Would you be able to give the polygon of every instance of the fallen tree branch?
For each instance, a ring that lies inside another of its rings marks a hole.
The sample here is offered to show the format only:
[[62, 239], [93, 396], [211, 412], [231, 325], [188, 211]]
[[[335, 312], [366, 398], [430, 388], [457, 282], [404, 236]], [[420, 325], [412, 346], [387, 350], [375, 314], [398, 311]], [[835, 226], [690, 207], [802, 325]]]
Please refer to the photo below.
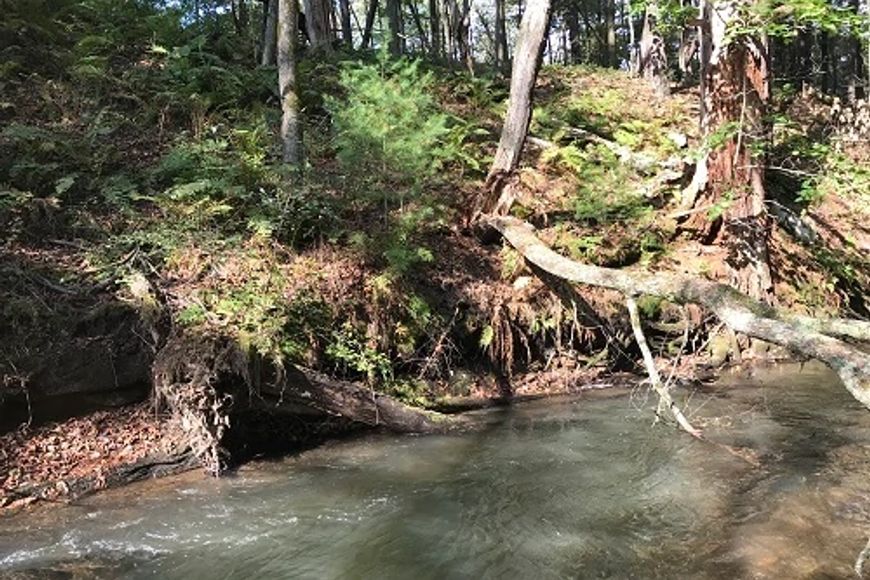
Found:
[[312, 407], [328, 414], [341, 416], [355, 422], [371, 426], [379, 426], [394, 432], [407, 433], [428, 433], [444, 431], [461, 423], [458, 418], [446, 416], [436, 412], [418, 409], [405, 405], [389, 396], [374, 392], [370, 388], [330, 377], [312, 370], [300, 367], [295, 367], [287, 371], [285, 391], [279, 395], [296, 403]]
[[637, 305], [633, 297], [629, 296], [626, 301], [632, 327], [636, 341], [641, 351], [644, 362], [652, 387], [658, 395], [660, 400], [660, 407], [666, 408], [672, 415], [682, 429], [694, 437], [701, 440], [702, 432], [691, 424], [673, 400], [668, 390], [662, 383], [651, 352], [642, 329]]
[[507, 241], [531, 263], [554, 276], [573, 282], [617, 290], [630, 297], [644, 294], [657, 296], [681, 304], [694, 303], [704, 306], [735, 332], [782, 346], [825, 363], [837, 373], [846, 388], [855, 398], [870, 410], [870, 356], [856, 347], [823, 333], [823, 328], [841, 336], [847, 327], [849, 336], [862, 335], [868, 323], [860, 321], [840, 321], [833, 325], [819, 322], [815, 329], [806, 320], [786, 314], [752, 299], [729, 286], [711, 281], [673, 273], [653, 273], [612, 269], [581, 264], [556, 253], [537, 238], [534, 227], [524, 221], [511, 217], [490, 217], [488, 224], [501, 233]]

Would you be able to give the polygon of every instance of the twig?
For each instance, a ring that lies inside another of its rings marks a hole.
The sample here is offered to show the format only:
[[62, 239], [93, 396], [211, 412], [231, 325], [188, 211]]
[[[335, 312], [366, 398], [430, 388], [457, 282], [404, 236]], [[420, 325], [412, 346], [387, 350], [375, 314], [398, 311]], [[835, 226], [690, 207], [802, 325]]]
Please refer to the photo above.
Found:
[[651, 385], [659, 396], [661, 405], [668, 409], [682, 429], [697, 439], [703, 439], [702, 432], [691, 424], [673, 400], [669, 392], [662, 383], [651, 352], [642, 329], [638, 308], [636, 302], [633, 297], [629, 296], [626, 301], [632, 327], [636, 341], [641, 351]]

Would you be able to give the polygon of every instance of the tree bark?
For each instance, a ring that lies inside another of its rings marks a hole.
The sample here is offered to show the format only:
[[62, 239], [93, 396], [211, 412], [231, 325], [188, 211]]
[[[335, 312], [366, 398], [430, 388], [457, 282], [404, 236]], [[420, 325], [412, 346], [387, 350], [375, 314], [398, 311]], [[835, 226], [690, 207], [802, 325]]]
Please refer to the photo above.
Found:
[[823, 333], [827, 328], [837, 335], [863, 336], [867, 332], [866, 323], [859, 321], [820, 321], [809, 323], [804, 319], [783, 313], [724, 284], [677, 274], [634, 272], [598, 267], [579, 263], [564, 257], [551, 250], [538, 239], [532, 226], [516, 218], [495, 216], [487, 222], [503, 235], [507, 241], [533, 265], [554, 276], [572, 282], [616, 290], [630, 297], [646, 294], [660, 297], [679, 304], [695, 303], [704, 306], [735, 332], [782, 346], [825, 363], [837, 373], [846, 388], [854, 398], [870, 410], [870, 357], [861, 349]]
[[298, 37], [298, 5], [297, 0], [273, 0], [279, 4], [278, 25], [277, 56], [279, 88], [282, 110], [282, 119], [280, 132], [283, 146], [283, 162], [299, 167], [301, 163], [301, 152], [302, 131], [299, 100], [297, 85], [297, 72], [296, 57]]
[[712, 212], [695, 212], [683, 226], [684, 230], [695, 231], [708, 243], [718, 242], [729, 250], [726, 261], [732, 285], [755, 299], [769, 302], [773, 300], [772, 283], [767, 247], [769, 224], [765, 210], [764, 161], [753, 151], [766, 140], [769, 132], [765, 119], [769, 99], [768, 56], [766, 44], [762, 39], [739, 37], [726, 41], [727, 30], [737, 16], [735, 7], [727, 3], [708, 3], [705, 7], [705, 25], [702, 47], [702, 133], [713, 146], [698, 163], [692, 185], [684, 192], [683, 208], [715, 208]]
[[332, 48], [332, 35], [330, 23], [331, 7], [331, 0], [303, 0], [305, 9], [305, 18], [308, 37], [311, 44], [311, 49], [315, 51], [331, 52]]
[[297, 367], [289, 370], [286, 380], [286, 388], [282, 395], [285, 400], [290, 399], [299, 404], [320, 410], [331, 415], [337, 415], [368, 426], [379, 426], [395, 432], [406, 433], [428, 433], [445, 431], [461, 423], [460, 419], [452, 418], [433, 412], [413, 408], [403, 404], [388, 396], [376, 392], [372, 389], [349, 382], [335, 379], [309, 369]]
[[439, 7], [439, 0], [429, 0], [429, 23], [431, 42], [432, 58], [437, 61], [442, 58], [441, 29], [441, 19]]
[[267, 0], [266, 16], [264, 21], [263, 42], [263, 47], [260, 64], [265, 67], [276, 65], [277, 22], [278, 20], [278, 6], [279, 0]]
[[377, 15], [378, 5], [378, 0], [370, 0], [366, 16], [365, 26], [361, 42], [361, 48], [363, 49], [368, 48], [371, 44], [372, 35], [374, 23]]
[[506, 25], [506, 8], [505, 4], [506, 0], [495, 0], [495, 16], [494, 39], [495, 43], [494, 52], [495, 62], [496, 68], [507, 70], [510, 65], [508, 51]]
[[339, 0], [339, 7], [341, 20], [342, 40], [345, 46], [349, 50], [353, 48], [353, 40], [351, 16], [350, 4], [350, 0]]
[[388, 20], [389, 32], [389, 49], [391, 54], [397, 57], [403, 55], [403, 44], [401, 36], [401, 9], [400, 0], [386, 0], [386, 8]]
[[492, 195], [489, 203], [484, 204], [484, 212], [497, 213], [507, 211], [512, 200], [502, 199], [502, 192], [507, 180], [517, 167], [527, 134], [532, 112], [533, 92], [542, 55], [542, 51], [549, 23], [551, 7], [550, 0], [529, 0], [521, 24], [515, 52], [511, 81], [509, 104], [496, 154], [487, 179], [487, 187]]
[[640, 44], [639, 67], [639, 74], [649, 82], [659, 96], [667, 96], [670, 92], [667, 67], [667, 58], [664, 40], [655, 28], [658, 17], [658, 9], [655, 3], [650, 2], [647, 5], [644, 17]]

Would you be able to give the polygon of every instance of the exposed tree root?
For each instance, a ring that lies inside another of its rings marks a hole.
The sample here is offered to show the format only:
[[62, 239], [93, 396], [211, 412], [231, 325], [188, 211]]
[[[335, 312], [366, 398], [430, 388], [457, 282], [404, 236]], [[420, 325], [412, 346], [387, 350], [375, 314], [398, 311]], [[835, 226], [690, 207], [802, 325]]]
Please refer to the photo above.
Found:
[[521, 220], [510, 217], [491, 217], [487, 222], [503, 235], [507, 241], [531, 263], [550, 274], [569, 281], [617, 290], [630, 297], [644, 294], [658, 296], [679, 304], [695, 303], [706, 307], [734, 331], [791, 349], [796, 352], [823, 362], [836, 372], [849, 392], [866, 407], [870, 409], [870, 357], [860, 349], [825, 333], [841, 336], [862, 337], [866, 331], [868, 323], [860, 321], [823, 321], [798, 317], [777, 310], [750, 298], [730, 286], [679, 274], [636, 272], [598, 267], [579, 263], [557, 254], [538, 239], [533, 226]]
[[320, 415], [325, 421], [333, 417], [342, 417], [354, 423], [400, 432], [428, 433], [445, 430], [460, 423], [458, 419], [410, 407], [366, 387], [334, 379], [311, 370], [293, 367], [287, 368], [280, 361], [269, 364], [255, 361], [232, 339], [220, 336], [200, 336], [175, 333], [157, 355], [153, 369], [155, 392], [158, 403], [172, 411], [175, 426], [182, 431], [193, 453], [209, 473], [217, 476], [227, 467], [230, 457], [224, 441], [236, 418], [249, 415], [251, 410], [270, 415]]

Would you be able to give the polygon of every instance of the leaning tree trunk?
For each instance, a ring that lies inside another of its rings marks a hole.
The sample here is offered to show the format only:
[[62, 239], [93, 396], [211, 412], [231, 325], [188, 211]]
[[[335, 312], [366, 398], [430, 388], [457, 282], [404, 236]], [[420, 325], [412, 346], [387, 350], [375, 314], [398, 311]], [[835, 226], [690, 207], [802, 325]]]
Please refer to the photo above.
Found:
[[330, 0], [303, 0], [305, 9], [305, 19], [308, 36], [310, 40], [312, 50], [326, 52], [330, 52], [332, 48], [332, 33], [330, 23], [332, 8]]
[[273, 0], [279, 4], [278, 25], [277, 56], [279, 88], [282, 110], [282, 119], [280, 132], [283, 146], [283, 159], [286, 163], [299, 167], [301, 159], [301, 139], [302, 141], [299, 99], [297, 85], [297, 76], [296, 53], [298, 37], [298, 5], [297, 0]]
[[705, 307], [735, 332], [776, 344], [823, 362], [836, 372], [851, 395], [870, 410], [870, 358], [862, 349], [836, 337], [843, 337], [858, 341], [867, 341], [870, 336], [870, 323], [865, 321], [836, 319], [832, 320], [814, 319], [792, 315], [750, 298], [730, 286], [703, 279], [677, 274], [619, 270], [583, 264], [559, 255], [539, 240], [532, 225], [512, 217], [493, 217], [487, 221], [530, 263], [549, 275], [571, 282], [615, 290], [631, 298], [643, 295], [656, 296], [680, 304], [694, 303]]
[[278, 9], [279, 0], [267, 0], [266, 16], [264, 20], [263, 41], [263, 48], [260, 62], [261, 66], [272, 66], [276, 64], [276, 53]]
[[658, 9], [655, 3], [647, 3], [644, 18], [640, 44], [639, 65], [639, 74], [649, 82], [659, 96], [667, 96], [670, 91], [667, 70], [667, 58], [664, 40], [655, 26], [658, 18]]
[[529, 0], [521, 24], [514, 57], [508, 109], [505, 119], [497, 151], [487, 179], [487, 188], [490, 195], [482, 210], [488, 213], [504, 213], [509, 210], [513, 200], [510, 194], [504, 195], [507, 191], [506, 185], [508, 180], [517, 167], [528, 131], [532, 110], [533, 91], [541, 61], [542, 51], [549, 23], [551, 7], [551, 0]]
[[717, 242], [728, 249], [726, 263], [734, 286], [757, 300], [772, 301], [772, 284], [767, 248], [769, 227], [765, 209], [764, 162], [755, 151], [767, 138], [768, 128], [764, 119], [769, 99], [767, 47], [762, 39], [743, 36], [726, 39], [730, 26], [734, 25], [738, 6], [718, 1], [705, 3], [705, 38], [702, 44], [702, 128], [710, 150], [698, 163], [693, 182], [684, 193], [683, 208], [695, 207], [682, 229], [698, 232], [707, 243]]

